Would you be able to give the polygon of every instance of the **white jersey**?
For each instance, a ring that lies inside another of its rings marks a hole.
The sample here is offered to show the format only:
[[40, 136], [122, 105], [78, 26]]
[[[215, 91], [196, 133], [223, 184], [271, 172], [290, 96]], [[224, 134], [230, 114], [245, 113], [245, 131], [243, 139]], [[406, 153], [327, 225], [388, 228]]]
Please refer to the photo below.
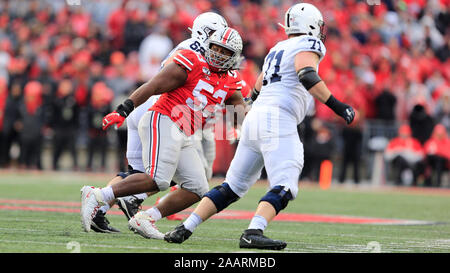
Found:
[[265, 109], [277, 109], [279, 115], [280, 125], [284, 125], [284, 121], [292, 120], [299, 124], [301, 123], [313, 103], [313, 97], [304, 87], [299, 81], [294, 63], [295, 57], [299, 52], [308, 51], [317, 53], [320, 57], [320, 62], [325, 55], [326, 49], [321, 40], [312, 36], [300, 36], [287, 39], [278, 43], [271, 49], [266, 57], [262, 70], [264, 74], [263, 85], [257, 99], [252, 106], [252, 110], [261, 111]]
[[197, 40], [193, 38], [190, 38], [183, 41], [176, 46], [161, 63], [161, 67], [163, 66], [168, 58], [173, 55], [173, 53], [179, 50], [188, 49], [201, 54], [202, 55], [206, 54], [205, 53], [205, 48], [204, 44]]
[[242, 127], [242, 134], [236, 152], [228, 170], [225, 181], [229, 184], [232, 191], [240, 197], [244, 196], [255, 182], [259, 179], [262, 168], [266, 168], [270, 188], [281, 186], [290, 191], [294, 199], [298, 194], [298, 179], [304, 165], [303, 145], [298, 137], [297, 126], [311, 109], [313, 98], [299, 81], [295, 69], [294, 60], [297, 53], [304, 51], [317, 52], [321, 61], [325, 54], [325, 47], [320, 40], [311, 36], [300, 36], [281, 41], [271, 49], [265, 59], [262, 72], [264, 73], [263, 86], [258, 97], [252, 105], [252, 108], [245, 118]]

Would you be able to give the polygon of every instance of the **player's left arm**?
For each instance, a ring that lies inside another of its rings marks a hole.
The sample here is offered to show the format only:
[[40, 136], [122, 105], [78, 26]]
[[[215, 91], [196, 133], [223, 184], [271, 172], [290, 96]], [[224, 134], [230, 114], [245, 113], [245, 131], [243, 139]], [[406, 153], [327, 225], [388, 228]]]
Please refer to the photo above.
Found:
[[234, 106], [241, 105], [245, 107], [245, 103], [243, 99], [242, 93], [239, 91], [235, 91], [225, 102], [226, 105], [232, 105]]
[[234, 119], [233, 117], [234, 123], [234, 127], [236, 128], [242, 124], [243, 119], [245, 116], [247, 112], [247, 105], [244, 101], [244, 99], [241, 92], [237, 90], [225, 101], [226, 106], [227, 105], [231, 105], [235, 106], [233, 108], [234, 112], [232, 113], [225, 113], [228, 115], [234, 114]]
[[238, 106], [239, 105], [246, 107], [246, 105], [243, 96], [241, 92], [242, 88], [242, 75], [238, 72], [240, 71], [232, 71], [229, 75], [230, 82], [226, 85], [230, 85], [231, 90], [235, 91], [225, 100], [225, 104], [228, 105]]
[[349, 124], [354, 120], [355, 113], [352, 107], [346, 104], [341, 102], [333, 96], [331, 92], [318, 75], [315, 68], [318, 67], [319, 61], [319, 56], [317, 53], [308, 51], [301, 51], [295, 57], [295, 67], [299, 80], [312, 96], [332, 109], [335, 113], [343, 118]]

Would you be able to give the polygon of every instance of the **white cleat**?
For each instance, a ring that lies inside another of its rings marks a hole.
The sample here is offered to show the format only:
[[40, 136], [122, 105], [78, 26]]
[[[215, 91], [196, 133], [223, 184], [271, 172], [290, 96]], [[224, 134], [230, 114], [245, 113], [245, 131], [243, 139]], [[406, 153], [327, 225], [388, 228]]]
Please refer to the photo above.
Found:
[[103, 198], [100, 190], [101, 189], [89, 186], [84, 186], [81, 190], [81, 210], [80, 210], [82, 226], [85, 232], [89, 232], [91, 228], [92, 219], [94, 218], [99, 208], [104, 205]]
[[164, 234], [160, 232], [157, 228], [155, 224], [155, 220], [146, 213], [142, 211], [140, 212], [139, 212], [135, 215], [129, 220], [129, 226], [131, 227], [142, 236], [149, 239], [156, 239], [163, 240], [164, 236]]

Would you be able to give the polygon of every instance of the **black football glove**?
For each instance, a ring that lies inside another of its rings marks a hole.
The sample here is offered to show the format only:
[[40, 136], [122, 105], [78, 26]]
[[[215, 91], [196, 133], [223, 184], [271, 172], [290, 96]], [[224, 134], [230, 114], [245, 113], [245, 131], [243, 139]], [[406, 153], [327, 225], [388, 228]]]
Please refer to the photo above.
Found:
[[345, 110], [345, 114], [341, 116], [346, 120], [347, 124], [349, 124], [354, 120], [355, 114], [355, 113], [352, 107], [347, 105], [347, 108]]
[[330, 108], [338, 115], [342, 117], [346, 122], [348, 124], [349, 124], [354, 120], [355, 114], [355, 113], [352, 107], [346, 104], [341, 102], [338, 100], [332, 95], [331, 95], [325, 104]]

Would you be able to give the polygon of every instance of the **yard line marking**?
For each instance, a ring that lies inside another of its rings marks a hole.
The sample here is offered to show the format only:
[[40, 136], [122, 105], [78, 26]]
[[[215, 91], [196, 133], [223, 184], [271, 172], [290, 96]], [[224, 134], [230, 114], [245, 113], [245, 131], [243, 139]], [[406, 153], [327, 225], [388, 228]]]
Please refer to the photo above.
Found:
[[0, 210], [12, 210], [31, 211], [51, 212], [58, 212], [75, 213], [79, 213], [80, 209], [57, 208], [47, 207], [41, 207], [21, 206], [8, 206], [0, 205]]
[[75, 207], [79, 207], [81, 206], [81, 202], [77, 202], [57, 201], [35, 200], [29, 200], [9, 199], [0, 199], [0, 203], [7, 204], [19, 204], [38, 205], [45, 205], [62, 206]]
[[[305, 214], [290, 213], [280, 213], [273, 219], [278, 222], [298, 222], [321, 223], [363, 224], [386, 225], [426, 225], [443, 224], [440, 222], [412, 220], [394, 219], [388, 219], [368, 217], [337, 215]], [[75, 213], [80, 213], [80, 202], [53, 201], [39, 200], [0, 199], [0, 204], [9, 204], [7, 205], [0, 205], [0, 210], [12, 210], [35, 211], [52, 212]], [[231, 219], [235, 220], [239, 219], [244, 220], [248, 220], [252, 218], [254, 214], [254, 211], [231, 210], [224, 210], [210, 218], [215, 219]], [[193, 211], [193, 208], [189, 208], [178, 213], [184, 219], [188, 217], [189, 213]], [[123, 213], [118, 210], [110, 210], [107, 214], [114, 215], [120, 215]], [[56, 206], [58, 207], [18, 206], [15, 204], [26, 205], [33, 205]], [[145, 206], [143, 209], [147, 209]]]
[[[333, 245], [318, 243], [307, 243], [286, 241], [291, 246], [286, 248], [285, 252], [307, 253], [316, 252], [347, 252], [351, 253], [356, 252], [367, 252], [366, 245]], [[419, 239], [421, 240], [414, 241], [383, 243], [383, 252], [391, 252], [395, 251], [406, 252], [410, 252], [414, 251], [414, 248], [426, 247], [431, 250], [446, 250], [450, 245], [450, 240], [442, 239], [437, 239], [425, 240]], [[0, 242], [23, 243], [47, 244], [60, 245], [64, 245], [64, 243], [27, 241], [0, 240]], [[179, 251], [181, 249], [165, 248], [157, 247], [153, 248], [149, 247], [123, 246], [123, 245], [118, 248], [140, 249], [171, 250]], [[218, 238], [208, 237], [201, 237], [193, 236], [192, 239], [197, 240], [214, 241]], [[80, 244], [80, 245], [96, 247], [102, 247], [109, 248], [114, 246], [107, 245], [85, 244]], [[238, 240], [235, 238], [224, 238], [223, 241], [233, 241]], [[38, 230], [25, 230], [28, 231], [40, 231]], [[295, 245], [301, 245], [296, 249]], [[26, 229], [19, 229], [23, 231]], [[19, 230], [18, 228], [13, 230]]]

